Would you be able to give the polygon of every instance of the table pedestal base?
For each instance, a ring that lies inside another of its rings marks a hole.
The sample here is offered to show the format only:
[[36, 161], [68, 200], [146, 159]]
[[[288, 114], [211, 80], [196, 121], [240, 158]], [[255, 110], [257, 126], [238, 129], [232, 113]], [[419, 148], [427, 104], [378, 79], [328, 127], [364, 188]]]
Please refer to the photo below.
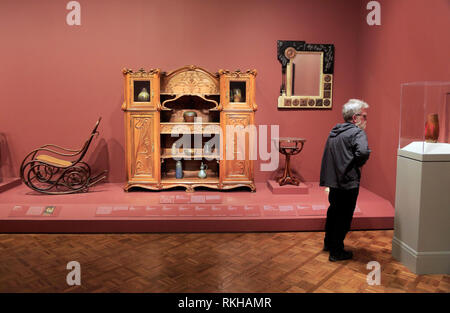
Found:
[[281, 187], [282, 186], [288, 184], [294, 185], [298, 186], [300, 182], [297, 178], [289, 176], [285, 176], [277, 179], [277, 181]]
[[309, 187], [304, 183], [300, 182], [299, 185], [288, 185], [280, 186], [278, 182], [274, 180], [267, 180], [267, 185], [272, 194], [309, 194]]
[[285, 137], [287, 138], [278, 138], [278, 148], [280, 153], [284, 155], [286, 160], [285, 165], [284, 171], [282, 177], [277, 178], [277, 182], [279, 183], [279, 186], [290, 185], [298, 186], [300, 184], [300, 180], [294, 177], [291, 172], [290, 165], [290, 159], [291, 155], [295, 155], [301, 152], [303, 148], [304, 144], [306, 140], [302, 138]]

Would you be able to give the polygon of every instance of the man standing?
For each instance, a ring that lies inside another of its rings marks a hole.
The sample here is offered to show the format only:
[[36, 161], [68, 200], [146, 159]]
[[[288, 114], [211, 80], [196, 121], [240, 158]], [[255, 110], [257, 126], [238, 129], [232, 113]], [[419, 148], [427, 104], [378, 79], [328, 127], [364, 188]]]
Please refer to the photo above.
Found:
[[331, 131], [326, 143], [322, 160], [320, 178], [320, 186], [326, 186], [330, 188], [329, 195], [329, 201], [330, 205], [327, 212], [327, 216], [325, 228], [324, 251], [329, 251], [329, 261], [333, 262], [343, 260], [351, 259], [353, 255], [351, 251], [344, 250], [344, 240], [347, 233], [350, 229], [352, 219], [359, 191], [359, 187], [361, 174], [360, 169], [369, 158], [370, 152], [366, 134], [364, 130], [367, 122], [367, 114], [368, 104], [360, 100], [354, 99], [350, 99], [343, 107], [342, 113], [345, 123], [337, 124]]

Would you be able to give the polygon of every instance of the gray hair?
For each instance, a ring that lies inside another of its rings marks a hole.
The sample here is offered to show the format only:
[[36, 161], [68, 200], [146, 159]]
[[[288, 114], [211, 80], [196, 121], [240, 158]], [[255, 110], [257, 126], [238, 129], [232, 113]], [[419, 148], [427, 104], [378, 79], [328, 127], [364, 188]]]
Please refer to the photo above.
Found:
[[355, 99], [350, 99], [348, 102], [343, 105], [342, 113], [345, 122], [350, 122], [352, 119], [354, 114], [360, 114], [363, 109], [367, 109], [369, 106], [367, 103], [361, 100]]

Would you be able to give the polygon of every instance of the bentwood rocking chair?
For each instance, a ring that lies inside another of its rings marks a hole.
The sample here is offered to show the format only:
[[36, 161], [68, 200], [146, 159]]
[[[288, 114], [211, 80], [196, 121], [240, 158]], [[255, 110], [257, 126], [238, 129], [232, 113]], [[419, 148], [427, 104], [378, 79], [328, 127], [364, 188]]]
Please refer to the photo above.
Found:
[[[23, 182], [30, 188], [36, 191], [47, 194], [67, 194], [81, 192], [87, 192], [91, 186], [106, 178], [106, 170], [91, 178], [91, 170], [88, 164], [82, 161], [94, 137], [98, 133], [97, 129], [101, 120], [100, 117], [89, 137], [80, 150], [75, 150], [63, 148], [52, 144], [48, 144], [34, 150], [27, 155], [21, 164], [20, 175]], [[51, 155], [42, 153], [50, 153]]]

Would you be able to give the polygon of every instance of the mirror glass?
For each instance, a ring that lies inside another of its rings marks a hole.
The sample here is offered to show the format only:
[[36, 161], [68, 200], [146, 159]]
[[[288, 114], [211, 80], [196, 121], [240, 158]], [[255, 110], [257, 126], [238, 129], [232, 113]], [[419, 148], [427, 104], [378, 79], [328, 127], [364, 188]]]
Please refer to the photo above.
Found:
[[321, 88], [322, 62], [322, 53], [318, 52], [297, 52], [295, 56], [292, 61], [294, 63], [293, 68], [293, 87], [292, 94], [295, 95], [314, 96], [319, 97]]

